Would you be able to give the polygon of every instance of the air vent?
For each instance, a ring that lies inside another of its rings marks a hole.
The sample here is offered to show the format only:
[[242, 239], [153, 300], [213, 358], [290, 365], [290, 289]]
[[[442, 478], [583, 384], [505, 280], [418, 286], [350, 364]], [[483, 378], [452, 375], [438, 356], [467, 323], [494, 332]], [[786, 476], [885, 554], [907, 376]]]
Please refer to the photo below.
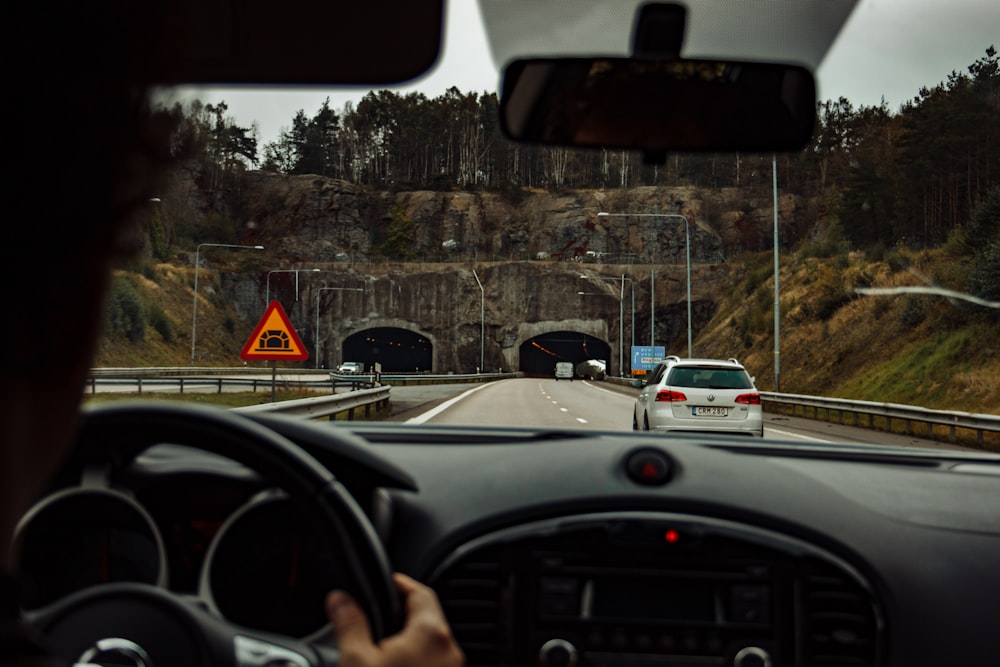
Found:
[[438, 595], [455, 637], [465, 654], [467, 667], [505, 667], [506, 663], [503, 656], [508, 655], [509, 637], [508, 625], [502, 611], [505, 607], [502, 598], [508, 591], [505, 570], [500, 564], [501, 551], [486, 549], [462, 558], [438, 576], [432, 584]]
[[802, 611], [801, 667], [866, 667], [875, 665], [879, 651], [879, 615], [869, 593], [850, 576], [825, 563], [810, 560], [803, 571], [800, 580], [801, 607]]

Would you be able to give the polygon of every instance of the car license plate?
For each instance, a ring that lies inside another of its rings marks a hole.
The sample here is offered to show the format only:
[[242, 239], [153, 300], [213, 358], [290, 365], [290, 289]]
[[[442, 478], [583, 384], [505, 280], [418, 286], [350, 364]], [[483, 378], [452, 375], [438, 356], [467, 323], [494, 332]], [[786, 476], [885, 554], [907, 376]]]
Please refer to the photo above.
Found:
[[728, 408], [724, 407], [706, 406], [693, 406], [692, 411], [693, 415], [698, 416], [726, 417], [728, 414]]

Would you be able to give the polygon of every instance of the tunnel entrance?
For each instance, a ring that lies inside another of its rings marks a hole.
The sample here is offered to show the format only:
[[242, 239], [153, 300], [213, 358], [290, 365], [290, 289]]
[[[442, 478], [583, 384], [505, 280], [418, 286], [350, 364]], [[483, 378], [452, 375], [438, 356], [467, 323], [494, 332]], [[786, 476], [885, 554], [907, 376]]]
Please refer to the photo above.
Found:
[[344, 341], [342, 349], [344, 361], [359, 361], [364, 363], [366, 370], [370, 370], [376, 362], [381, 363], [383, 372], [419, 372], [432, 370], [432, 362], [433, 346], [427, 338], [409, 330], [392, 327], [369, 328], [350, 336]]
[[610, 348], [607, 343], [595, 337], [577, 332], [567, 331], [557, 331], [536, 336], [522, 343], [519, 349], [520, 369], [525, 375], [533, 377], [553, 377], [554, 367], [557, 361], [569, 361], [575, 364], [592, 359], [598, 359], [608, 363], [610, 356]]

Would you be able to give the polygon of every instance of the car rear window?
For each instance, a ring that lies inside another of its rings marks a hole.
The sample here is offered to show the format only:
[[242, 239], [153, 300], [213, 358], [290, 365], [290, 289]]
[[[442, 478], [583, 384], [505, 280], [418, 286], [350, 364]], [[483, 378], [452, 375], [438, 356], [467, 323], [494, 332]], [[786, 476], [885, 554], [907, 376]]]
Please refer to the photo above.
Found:
[[749, 389], [753, 386], [746, 371], [741, 369], [701, 367], [694, 368], [690, 367], [676, 367], [670, 370], [667, 379], [667, 384], [671, 386], [713, 389]]

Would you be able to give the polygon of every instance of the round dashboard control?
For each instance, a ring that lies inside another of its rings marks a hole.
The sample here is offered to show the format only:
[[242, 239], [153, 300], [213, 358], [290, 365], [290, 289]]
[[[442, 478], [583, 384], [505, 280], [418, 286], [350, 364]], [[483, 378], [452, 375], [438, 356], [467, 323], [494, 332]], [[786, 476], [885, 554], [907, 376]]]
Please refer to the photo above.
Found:
[[646, 485], [660, 485], [668, 481], [671, 473], [671, 461], [662, 451], [652, 448], [643, 448], [632, 451], [626, 458], [625, 465], [628, 476], [636, 483]]
[[772, 661], [769, 653], [758, 647], [753, 646], [743, 648], [734, 656], [733, 663], [734, 667], [772, 667]]
[[578, 660], [577, 651], [573, 644], [563, 639], [552, 639], [543, 644], [539, 651], [539, 658], [538, 663], [539, 667], [576, 667]]

